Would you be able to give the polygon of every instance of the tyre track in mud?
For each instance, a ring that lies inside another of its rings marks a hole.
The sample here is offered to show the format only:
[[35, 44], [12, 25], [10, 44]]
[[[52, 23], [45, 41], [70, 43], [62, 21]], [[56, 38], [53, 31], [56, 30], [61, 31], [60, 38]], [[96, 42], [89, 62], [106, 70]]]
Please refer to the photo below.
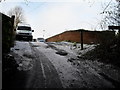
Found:
[[35, 58], [34, 57], [33, 67], [31, 71], [30, 72], [30, 77], [29, 79], [26, 87], [29, 88], [62, 88], [62, 85], [56, 70], [55, 68], [46, 56], [39, 50], [35, 47], [34, 46], [32, 43], [29, 43], [31, 47], [32, 53]]

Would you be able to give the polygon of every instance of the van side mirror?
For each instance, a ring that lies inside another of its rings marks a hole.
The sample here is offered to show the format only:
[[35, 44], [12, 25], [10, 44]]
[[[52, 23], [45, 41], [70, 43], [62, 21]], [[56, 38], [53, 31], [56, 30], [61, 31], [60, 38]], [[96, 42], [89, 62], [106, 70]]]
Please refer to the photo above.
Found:
[[34, 30], [31, 31], [34, 32]]

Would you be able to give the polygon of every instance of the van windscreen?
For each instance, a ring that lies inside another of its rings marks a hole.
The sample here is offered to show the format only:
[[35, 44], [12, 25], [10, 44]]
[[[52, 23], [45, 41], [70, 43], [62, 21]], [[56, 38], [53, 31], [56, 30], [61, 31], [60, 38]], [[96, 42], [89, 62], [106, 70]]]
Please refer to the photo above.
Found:
[[18, 26], [18, 30], [27, 30], [31, 31], [31, 27], [22, 26]]

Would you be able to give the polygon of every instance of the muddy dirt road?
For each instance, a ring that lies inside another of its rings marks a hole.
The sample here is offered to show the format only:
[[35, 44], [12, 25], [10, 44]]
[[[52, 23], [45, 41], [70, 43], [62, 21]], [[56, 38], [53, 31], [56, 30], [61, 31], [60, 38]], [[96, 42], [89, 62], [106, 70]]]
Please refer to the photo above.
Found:
[[32, 51], [32, 55], [34, 56], [34, 60], [33, 67], [30, 72], [31, 72], [31, 74], [29, 80], [27, 84], [27, 88], [62, 88], [62, 85], [56, 70], [54, 66], [53, 65], [45, 55], [37, 49], [36, 49], [34, 45], [30, 43], [30, 44]]
[[33, 43], [25, 42], [18, 42], [15, 47], [13, 52], [12, 53], [17, 61], [17, 62], [19, 65], [18, 70], [19, 70], [16, 74], [13, 81], [15, 81], [9, 86], [12, 88], [62, 88], [62, 85], [56, 70], [54, 66], [53, 65], [43, 53], [39, 50], [34, 47], [37, 47], [32, 44]]
[[63, 47], [64, 50], [62, 50], [63, 51], [67, 53], [66, 55], [60, 55], [55, 52], [61, 52], [61, 47], [62, 49], [61, 44], [59, 49], [59, 46], [52, 44], [36, 42], [32, 42], [16, 41], [15, 47], [11, 49], [11, 54], [13, 55], [19, 66], [18, 69], [18, 71], [13, 78], [13, 80], [11, 84], [10, 83], [10, 88], [112, 88], [119, 87], [120, 75], [119, 77], [120, 71], [120, 69], [115, 69], [113, 66], [109, 65], [105, 65], [102, 63], [91, 61], [79, 59], [76, 54], [69, 50], [67, 51], [65, 51], [66, 46]]

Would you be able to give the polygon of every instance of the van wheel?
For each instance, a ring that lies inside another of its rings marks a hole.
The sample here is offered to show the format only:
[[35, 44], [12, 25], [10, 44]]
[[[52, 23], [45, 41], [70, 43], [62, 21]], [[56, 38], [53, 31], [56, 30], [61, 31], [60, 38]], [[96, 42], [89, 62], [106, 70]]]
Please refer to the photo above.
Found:
[[32, 41], [32, 37], [30, 37], [28, 41]]

